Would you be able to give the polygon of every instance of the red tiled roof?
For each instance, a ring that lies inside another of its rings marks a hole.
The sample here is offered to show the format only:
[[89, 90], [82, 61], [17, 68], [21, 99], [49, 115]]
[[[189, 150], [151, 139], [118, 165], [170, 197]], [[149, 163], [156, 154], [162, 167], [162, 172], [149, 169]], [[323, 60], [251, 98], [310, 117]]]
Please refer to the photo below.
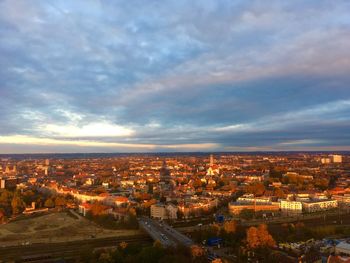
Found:
[[328, 256], [330, 257], [328, 258], [327, 263], [350, 263], [350, 258], [346, 257], [334, 256], [330, 255], [332, 256]]
[[123, 196], [116, 196], [115, 199], [116, 202], [126, 202], [124, 203], [128, 202], [128, 198], [127, 198]]
[[93, 206], [89, 203], [82, 203], [81, 206], [82, 206], [86, 209], [91, 209], [91, 206]]

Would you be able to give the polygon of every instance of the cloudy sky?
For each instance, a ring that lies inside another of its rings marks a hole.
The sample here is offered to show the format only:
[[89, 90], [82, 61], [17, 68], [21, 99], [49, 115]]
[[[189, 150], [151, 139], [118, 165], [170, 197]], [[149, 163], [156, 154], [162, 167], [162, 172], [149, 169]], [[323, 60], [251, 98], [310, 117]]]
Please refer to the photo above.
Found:
[[350, 150], [350, 1], [333, 0], [253, 1], [214, 0], [134, 1], [43, 0], [39, 1], [0, 0], [0, 153], [57, 152], [123, 152], [188, 151], [343, 150]]

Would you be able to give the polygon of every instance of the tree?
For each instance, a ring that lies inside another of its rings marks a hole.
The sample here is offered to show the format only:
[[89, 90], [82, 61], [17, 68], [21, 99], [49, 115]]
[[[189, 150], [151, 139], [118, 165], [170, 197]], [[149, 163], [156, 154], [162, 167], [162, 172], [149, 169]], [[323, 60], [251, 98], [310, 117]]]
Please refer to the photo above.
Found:
[[13, 193], [5, 189], [6, 190], [2, 190], [0, 196], [0, 206], [3, 207], [9, 206], [10, 203], [12, 199], [13, 195]]
[[22, 196], [24, 202], [28, 204], [29, 204], [36, 200], [37, 196], [37, 195], [34, 191], [30, 190], [26, 191], [25, 191]]
[[158, 240], [156, 240], [153, 244], [154, 247], [161, 248], [163, 247], [160, 241]]
[[286, 196], [283, 190], [279, 188], [276, 188], [274, 191], [274, 195], [277, 196], [277, 197], [282, 199], [286, 197]]
[[156, 247], [152, 246], [154, 247], [149, 247], [143, 248], [140, 254], [139, 255], [139, 262], [159, 262], [160, 258], [164, 255], [164, 250], [161, 248]]
[[255, 182], [247, 186], [245, 190], [249, 193], [254, 194], [254, 196], [259, 196], [263, 195], [265, 191], [265, 187], [263, 183], [259, 182]]
[[103, 252], [99, 257], [98, 262], [105, 263], [110, 263], [114, 262], [112, 256], [109, 252]]
[[260, 246], [260, 242], [258, 234], [258, 229], [255, 227], [250, 227], [247, 231], [247, 243], [249, 248], [254, 249], [258, 248]]
[[6, 218], [5, 216], [5, 212], [1, 207], [0, 209], [0, 224], [4, 222], [5, 222]]
[[58, 196], [57, 196], [55, 200], [55, 206], [58, 207], [64, 207], [66, 205], [66, 201], [64, 197]]
[[252, 219], [254, 216], [254, 210], [252, 209], [245, 209], [241, 210], [241, 211], [239, 215], [241, 218], [245, 219], [249, 220], [247, 219]]
[[178, 210], [177, 211], [177, 218], [181, 220], [182, 219], [184, 218], [184, 215], [182, 211]]
[[25, 205], [21, 198], [19, 197], [21, 196], [15, 195], [12, 200], [11, 203], [12, 208], [12, 212], [13, 214], [17, 214], [23, 211], [23, 210], [25, 206]]
[[201, 256], [203, 256], [205, 252], [201, 247], [197, 245], [193, 245], [192, 247], [191, 245], [191, 254], [193, 258], [203, 257]]
[[236, 230], [237, 226], [235, 221], [231, 220], [232, 221], [226, 221], [224, 224], [223, 228], [226, 233], [234, 233]]
[[266, 224], [260, 224], [258, 228], [259, 237], [261, 245], [261, 246], [268, 247], [274, 247], [276, 245], [275, 241], [268, 231], [267, 226]]
[[97, 216], [105, 214], [105, 212], [106, 206], [103, 205], [98, 203], [94, 203], [93, 205], [92, 203], [91, 209], [91, 213], [93, 216]]
[[55, 207], [55, 204], [51, 198], [49, 198], [45, 201], [44, 206], [48, 208], [52, 208]]
[[250, 227], [247, 231], [247, 244], [250, 249], [255, 249], [265, 247], [274, 247], [276, 244], [273, 238], [269, 233], [266, 224], [262, 224], [257, 227], [259, 228], [254, 227]]
[[270, 169], [269, 175], [271, 178], [275, 178], [282, 179], [283, 173], [280, 171], [275, 170], [275, 168], [271, 166]]
[[120, 243], [119, 244], [119, 245], [122, 250], [126, 249], [126, 248], [128, 245], [128, 243], [124, 241]]

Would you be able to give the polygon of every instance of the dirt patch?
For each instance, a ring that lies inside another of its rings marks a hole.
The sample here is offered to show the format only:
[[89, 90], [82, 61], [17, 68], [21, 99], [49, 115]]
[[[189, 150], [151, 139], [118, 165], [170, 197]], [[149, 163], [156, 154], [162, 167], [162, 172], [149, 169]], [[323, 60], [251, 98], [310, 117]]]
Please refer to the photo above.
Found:
[[25, 224], [8, 224], [6, 229], [10, 232], [15, 233], [21, 233], [25, 232], [29, 230], [29, 226]]
[[33, 243], [61, 242], [85, 239], [91, 238], [91, 236], [100, 237], [118, 236], [138, 234], [141, 233], [137, 230], [107, 230], [100, 227], [85, 218], [77, 216], [73, 214], [67, 214], [67, 212], [57, 212], [55, 213], [45, 214], [41, 216], [31, 217], [6, 224], [0, 226], [0, 246], [5, 246], [17, 244], [21, 242], [26, 241]]

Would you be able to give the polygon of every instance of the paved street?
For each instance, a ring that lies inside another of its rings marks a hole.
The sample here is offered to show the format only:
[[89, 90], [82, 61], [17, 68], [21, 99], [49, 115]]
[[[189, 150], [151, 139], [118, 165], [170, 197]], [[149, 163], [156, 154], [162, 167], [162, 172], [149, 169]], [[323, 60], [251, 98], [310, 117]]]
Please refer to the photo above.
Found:
[[194, 244], [192, 240], [185, 235], [179, 232], [165, 223], [159, 221], [144, 217], [139, 220], [140, 226], [155, 240], [156, 240], [160, 241], [163, 246], [176, 246], [179, 244], [185, 245], [186, 246], [190, 246]]

